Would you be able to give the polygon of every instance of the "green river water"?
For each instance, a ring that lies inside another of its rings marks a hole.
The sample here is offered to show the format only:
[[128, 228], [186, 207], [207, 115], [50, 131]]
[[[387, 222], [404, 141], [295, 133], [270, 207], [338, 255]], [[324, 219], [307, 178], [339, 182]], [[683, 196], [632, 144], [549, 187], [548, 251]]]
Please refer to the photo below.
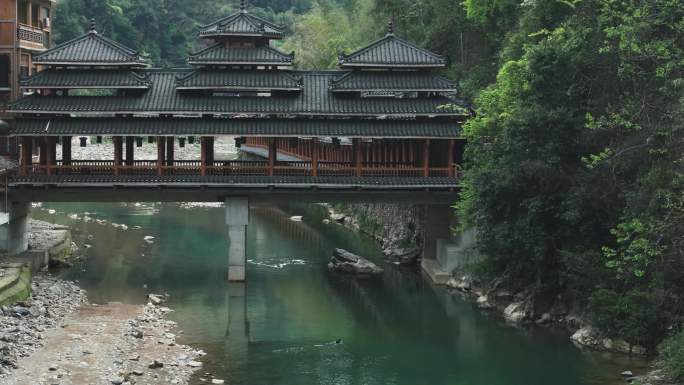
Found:
[[[587, 385], [624, 383], [619, 374], [622, 370], [638, 370], [641, 364], [620, 356], [580, 350], [570, 343], [567, 334], [539, 328], [517, 328], [506, 325], [497, 315], [480, 312], [471, 303], [426, 282], [417, 271], [384, 264], [375, 243], [335, 224], [322, 224], [323, 210], [318, 207], [277, 208], [268, 206], [252, 208], [248, 236], [247, 284], [230, 286], [226, 281], [228, 240], [221, 207], [182, 207], [177, 204], [83, 204], [47, 204], [33, 210], [33, 217], [71, 226], [81, 259], [72, 267], [58, 272], [65, 278], [78, 281], [95, 304], [110, 301], [143, 303], [148, 292], [170, 293], [169, 306], [175, 310], [170, 316], [184, 332], [178, 341], [206, 351], [203, 368], [193, 379], [192, 384], [203, 384], [199, 377], [220, 378], [233, 385], [384, 384], [419, 385]], [[327, 274], [325, 266], [334, 247], [341, 247], [366, 256], [387, 268], [380, 279], [362, 281]], [[291, 221], [290, 215], [304, 215], [304, 222]], [[126, 224], [127, 230], [113, 224]]]

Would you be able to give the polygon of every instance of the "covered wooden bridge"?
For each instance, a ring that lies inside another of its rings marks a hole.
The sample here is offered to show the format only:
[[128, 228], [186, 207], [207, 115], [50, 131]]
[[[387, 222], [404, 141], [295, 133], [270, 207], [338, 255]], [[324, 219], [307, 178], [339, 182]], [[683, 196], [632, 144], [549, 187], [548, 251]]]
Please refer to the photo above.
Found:
[[[460, 126], [469, 113], [453, 99], [455, 84], [433, 72], [445, 66], [444, 58], [397, 37], [390, 26], [386, 35], [363, 49], [340, 56], [338, 71], [298, 71], [289, 69], [295, 56], [272, 47], [269, 41], [284, 37], [284, 29], [248, 13], [242, 4], [240, 11], [201, 28], [202, 48], [187, 59], [192, 68], [174, 69], [149, 69], [147, 60], [136, 52], [97, 33], [94, 23], [88, 33], [35, 56], [34, 62], [46, 69], [22, 81], [26, 96], [11, 105], [12, 120], [9, 135], [17, 138], [20, 145], [19, 170], [10, 180], [10, 186], [23, 188], [71, 186], [174, 185], [277, 188], [437, 189], [452, 190], [458, 186], [458, 170], [463, 144]], [[113, 142], [110, 159], [77, 159], [72, 156], [72, 142], [77, 136], [84, 147], [88, 138]], [[234, 136], [235, 145], [262, 158], [225, 160], [215, 158], [214, 141], [219, 136]], [[177, 148], [198, 143], [200, 148], [195, 159], [177, 159]], [[156, 145], [157, 159], [135, 159], [135, 147]]]

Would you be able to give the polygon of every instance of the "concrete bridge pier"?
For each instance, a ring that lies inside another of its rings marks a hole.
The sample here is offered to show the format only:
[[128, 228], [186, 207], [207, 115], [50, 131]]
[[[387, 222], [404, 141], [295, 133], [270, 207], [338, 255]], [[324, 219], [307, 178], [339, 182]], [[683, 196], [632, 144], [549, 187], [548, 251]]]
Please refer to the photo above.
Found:
[[442, 244], [451, 242], [453, 236], [452, 229], [456, 224], [455, 210], [449, 205], [424, 205], [425, 215], [423, 242], [423, 252], [421, 265], [422, 269], [432, 281], [438, 284], [445, 284], [451, 276], [440, 256]]
[[21, 253], [28, 249], [28, 218], [31, 206], [30, 202], [7, 202], [3, 201], [0, 205], [0, 253], [7, 253], [9, 256]]
[[246, 284], [243, 282], [230, 282], [228, 285], [227, 299], [228, 323], [226, 330], [225, 351], [227, 365], [231, 368], [230, 372], [236, 373], [244, 373], [247, 367], [249, 340], [249, 324], [247, 316], [246, 289]]
[[245, 281], [246, 276], [245, 271], [246, 249], [246, 230], [249, 220], [249, 202], [247, 197], [230, 197], [225, 199], [226, 221], [226, 225], [228, 225], [229, 246], [228, 265], [228, 281], [239, 282]]

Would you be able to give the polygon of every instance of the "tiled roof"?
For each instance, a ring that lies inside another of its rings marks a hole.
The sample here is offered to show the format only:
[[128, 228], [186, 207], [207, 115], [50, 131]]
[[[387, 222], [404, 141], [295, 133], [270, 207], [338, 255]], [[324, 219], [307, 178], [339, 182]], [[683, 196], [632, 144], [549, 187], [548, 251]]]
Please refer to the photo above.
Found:
[[422, 189], [426, 188], [447, 189], [458, 187], [460, 178], [454, 177], [365, 177], [343, 176], [321, 176], [317, 177], [301, 176], [215, 176], [181, 175], [162, 176], [150, 175], [124, 175], [120, 176], [106, 175], [57, 175], [51, 176], [37, 175], [35, 176], [13, 176], [8, 181], [10, 186], [47, 184], [55, 186], [65, 186], [74, 185], [79, 187], [88, 186], [92, 187], [101, 186], [124, 186], [128, 184], [137, 186], [152, 185], [177, 186], [207, 186], [231, 188], [236, 187], [256, 187], [269, 188], [273, 187], [310, 189], [312, 185], [345, 188], [361, 187], [367, 189], [382, 190], [403, 189]]
[[341, 54], [338, 63], [342, 68], [352, 67], [409, 68], [432, 67], [445, 67], [446, 61], [443, 57], [415, 45], [407, 41], [397, 37], [392, 33], [388, 33], [386, 36], [361, 49], [349, 54]]
[[284, 28], [276, 25], [264, 19], [248, 14], [244, 8], [238, 12], [215, 21], [207, 25], [201, 27], [200, 32], [200, 37], [233, 36], [254, 36], [272, 38], [278, 39], [284, 37]]
[[57, 69], [49, 69], [37, 73], [27, 78], [21, 79], [21, 88], [53, 88], [64, 89], [75, 88], [79, 89], [92, 88], [100, 89], [109, 88], [120, 89], [143, 88], [149, 88], [151, 84], [146, 74], [125, 70], [97, 69], [89, 70]]
[[333, 91], [345, 92], [352, 91], [424, 91], [447, 92], [455, 92], [456, 88], [455, 83], [443, 77], [428, 72], [420, 71], [351, 71], [341, 76], [331, 80], [330, 87]]
[[93, 28], [87, 33], [34, 56], [33, 64], [83, 66], [107, 65], [143, 67], [147, 65], [147, 61], [137, 52], [116, 42], [98, 34]]
[[287, 66], [291, 65], [294, 57], [294, 53], [288, 54], [266, 45], [255, 47], [227, 47], [222, 43], [218, 43], [192, 54], [188, 59], [188, 63], [194, 65], [230, 65], [249, 64], [272, 65]]
[[249, 71], [241, 70], [223, 70], [202, 69], [180, 76], [177, 80], [177, 85], [176, 89], [202, 89], [225, 90], [284, 90], [297, 91], [302, 89], [301, 80], [292, 76], [285, 71], [275, 70], [253, 70]]
[[462, 136], [460, 125], [452, 121], [433, 120], [423, 121], [416, 120], [340, 119], [268, 119], [182, 118], [56, 118], [52, 119], [36, 118], [21, 118], [14, 121], [11, 135], [45, 136], [80, 135], [138, 135], [142, 136], [167, 134], [180, 135], [235, 135], [258, 136], [347, 137], [421, 138], [457, 138]]
[[181, 70], [145, 70], [152, 83], [150, 89], [140, 95], [112, 96], [70, 96], [66, 97], [33, 95], [22, 98], [10, 105], [9, 112], [20, 113], [73, 113], [90, 114], [113, 113], [148, 114], [220, 114], [224, 115], [241, 114], [337, 115], [354, 116], [464, 116], [463, 112], [443, 107], [455, 104], [452, 99], [440, 96], [421, 98], [354, 98], [339, 96], [329, 90], [330, 80], [340, 76], [340, 71], [322, 71], [318, 72], [292, 71], [292, 75], [302, 78], [303, 88], [301, 92], [287, 96], [261, 97], [230, 97], [187, 95], [176, 91], [176, 78], [188, 72]]

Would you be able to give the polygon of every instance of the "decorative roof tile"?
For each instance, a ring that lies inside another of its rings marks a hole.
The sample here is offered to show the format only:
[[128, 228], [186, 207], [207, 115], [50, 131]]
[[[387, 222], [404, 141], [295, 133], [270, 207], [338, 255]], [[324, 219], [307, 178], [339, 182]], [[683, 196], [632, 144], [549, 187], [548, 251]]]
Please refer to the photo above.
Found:
[[11, 135], [17, 136], [24, 135], [32, 136], [91, 135], [137, 135], [142, 136], [168, 134], [179, 135], [221, 135], [272, 136], [331, 137], [373, 137], [396, 138], [458, 138], [462, 136], [461, 125], [452, 121], [437, 120], [419, 121], [415, 120], [341, 119], [283, 119], [199, 118], [21, 118], [14, 121]]
[[132, 71], [103, 69], [87, 70], [59, 69], [49, 69], [37, 73], [27, 78], [21, 79], [21, 87], [28, 89], [47, 89], [51, 88], [62, 89], [86, 89], [90, 88], [97, 89], [146, 89], [150, 87], [151, 83], [146, 73], [140, 73]]
[[349, 54], [341, 53], [338, 63], [340, 67], [345, 68], [355, 67], [358, 68], [368, 67], [383, 68], [402, 68], [443, 67], [446, 65], [446, 61], [443, 57], [395, 36], [391, 28], [386, 36], [374, 42], [363, 48]]
[[47, 65], [90, 66], [118, 66], [143, 67], [147, 65], [147, 60], [135, 51], [97, 33], [93, 23], [89, 32], [81, 36], [66, 42], [34, 56], [33, 63]]
[[224, 17], [200, 28], [200, 37], [235, 36], [240, 36], [263, 37], [278, 39], [284, 37], [284, 28], [264, 19], [248, 14], [245, 8], [244, 2], [241, 2], [240, 11], [231, 15]]
[[[304, 176], [215, 175], [202, 176], [198, 175], [122, 175], [116, 176], [110, 175], [46, 175], [12, 176], [8, 179], [9, 186], [27, 185], [34, 188], [42, 184], [58, 187], [76, 186], [80, 188], [117, 186], [132, 184], [139, 188], [145, 186], [205, 186], [231, 188], [240, 188], [245, 187], [270, 189], [280, 187], [290, 189], [296, 188], [310, 190], [312, 186], [329, 186], [338, 188], [343, 185], [360, 187], [371, 190], [403, 190], [410, 189], [418, 191], [428, 188], [432, 189], [445, 190], [459, 187], [459, 177], [424, 177], [404, 176], [390, 177], [320, 176], [316, 177]], [[435, 199], [434, 195], [430, 198]]]
[[413, 91], [452, 92], [456, 91], [455, 83], [443, 77], [428, 72], [418, 71], [351, 71], [339, 77], [330, 80], [330, 89], [334, 92], [369, 91], [382, 91], [409, 92]]
[[177, 77], [176, 90], [206, 89], [217, 90], [278, 90], [299, 91], [302, 87], [301, 79], [296, 78], [284, 71], [272, 70], [254, 70], [250, 71], [240, 70], [222, 70], [202, 69]]
[[223, 115], [242, 114], [273, 114], [347, 116], [447, 116], [462, 117], [468, 114], [459, 109], [445, 108], [456, 103], [453, 99], [441, 96], [434, 96], [422, 98], [351, 98], [337, 95], [329, 90], [330, 80], [340, 76], [340, 71], [322, 71], [318, 72], [292, 71], [291, 75], [303, 78], [303, 90], [291, 96], [255, 97], [230, 97], [189, 95], [175, 91], [177, 77], [188, 72], [180, 70], [146, 70], [152, 83], [152, 87], [141, 95], [109, 96], [70, 96], [66, 97], [33, 95], [22, 98], [10, 105], [8, 112], [44, 114], [61, 114], [65, 113], [88, 114], [124, 113], [129, 114], [219, 114]]
[[227, 47], [222, 43], [217, 43], [191, 55], [188, 59], [188, 63], [194, 65], [244, 65], [248, 64], [267, 65], [288, 66], [292, 65], [294, 53], [288, 54], [266, 45], [255, 47]]

